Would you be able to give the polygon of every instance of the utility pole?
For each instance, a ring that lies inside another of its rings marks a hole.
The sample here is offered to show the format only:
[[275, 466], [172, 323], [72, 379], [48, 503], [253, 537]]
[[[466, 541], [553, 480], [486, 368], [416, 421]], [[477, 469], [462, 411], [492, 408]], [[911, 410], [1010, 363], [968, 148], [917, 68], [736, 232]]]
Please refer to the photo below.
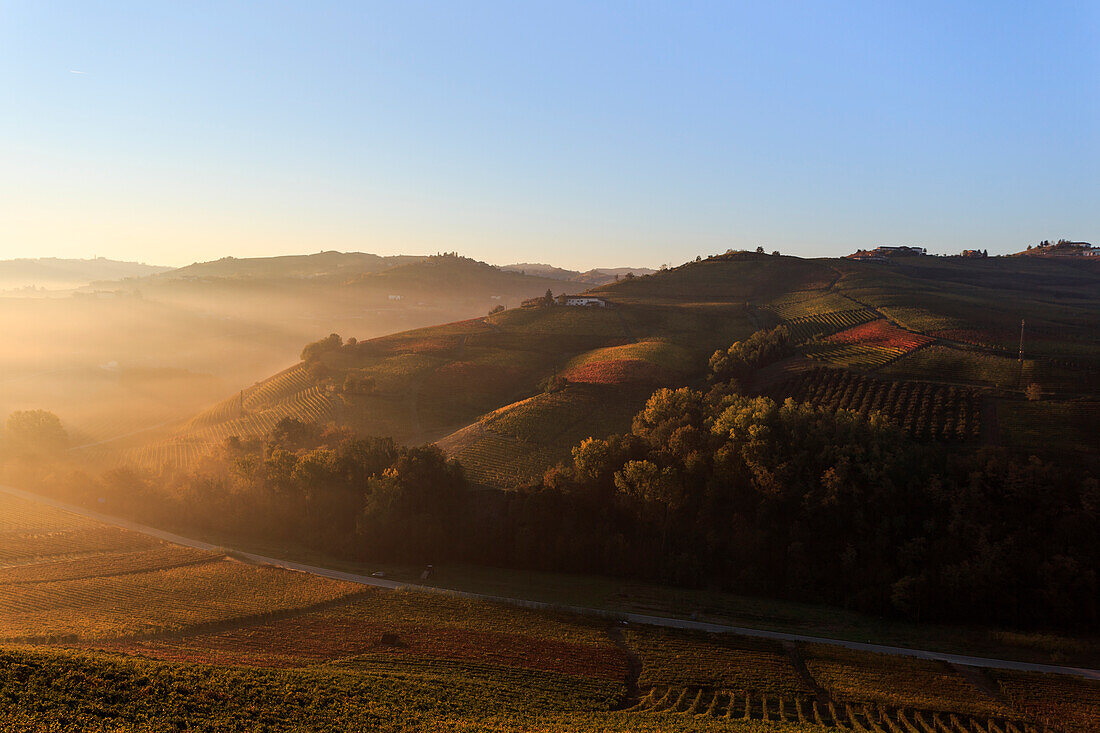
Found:
[[1020, 331], [1020, 338], [1018, 358], [1020, 371], [1019, 380], [1020, 388], [1024, 390], [1025, 383], [1024, 347], [1024, 338], [1025, 320], [1021, 318]]

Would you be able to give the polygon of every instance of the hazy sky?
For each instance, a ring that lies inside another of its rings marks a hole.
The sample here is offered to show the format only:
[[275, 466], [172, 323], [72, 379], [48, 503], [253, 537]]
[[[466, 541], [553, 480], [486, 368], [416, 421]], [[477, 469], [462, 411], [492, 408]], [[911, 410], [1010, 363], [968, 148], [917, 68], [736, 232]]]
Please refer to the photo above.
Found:
[[970, 246], [1010, 252], [1043, 238], [1100, 239], [1100, 2], [619, 3], [569, 2], [65, 2], [0, 0], [0, 257], [94, 255], [176, 265], [213, 258], [342, 249], [385, 253], [451, 250], [493, 262], [545, 261], [574, 266], [677, 263], [697, 255], [759, 245], [799, 255], [838, 254], [877, 244], [919, 244], [944, 253]]

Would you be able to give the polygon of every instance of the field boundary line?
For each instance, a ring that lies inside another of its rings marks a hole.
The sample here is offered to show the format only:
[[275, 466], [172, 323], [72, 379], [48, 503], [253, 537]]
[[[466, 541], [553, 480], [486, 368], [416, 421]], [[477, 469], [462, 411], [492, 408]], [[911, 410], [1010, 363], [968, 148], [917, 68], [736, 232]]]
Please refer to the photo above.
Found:
[[240, 551], [168, 532], [12, 487], [0, 485], [0, 492], [46, 505], [108, 524], [185, 546], [228, 554], [256, 563], [379, 588], [431, 593], [533, 609], [561, 612], [651, 626], [715, 633], [725, 633], [784, 642], [837, 646], [853, 650], [895, 656], [903, 656], [980, 668], [1068, 675], [1100, 680], [1100, 669], [1033, 663], [949, 653], [759, 629], [723, 624], [538, 601], [415, 584], [353, 573]]

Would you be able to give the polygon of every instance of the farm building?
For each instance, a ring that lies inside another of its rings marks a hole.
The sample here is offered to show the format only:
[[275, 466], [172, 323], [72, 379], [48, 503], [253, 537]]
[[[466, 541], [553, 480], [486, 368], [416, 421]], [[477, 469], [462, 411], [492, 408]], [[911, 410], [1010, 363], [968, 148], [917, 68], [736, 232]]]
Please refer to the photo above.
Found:
[[849, 259], [871, 261], [884, 261], [896, 257], [923, 256], [927, 255], [927, 248], [911, 246], [887, 246], [883, 245], [871, 250], [859, 250], [855, 253], [846, 256]]
[[557, 298], [559, 305], [575, 306], [606, 307], [608, 304], [606, 300], [600, 297], [592, 296], [568, 295], [562, 295]]

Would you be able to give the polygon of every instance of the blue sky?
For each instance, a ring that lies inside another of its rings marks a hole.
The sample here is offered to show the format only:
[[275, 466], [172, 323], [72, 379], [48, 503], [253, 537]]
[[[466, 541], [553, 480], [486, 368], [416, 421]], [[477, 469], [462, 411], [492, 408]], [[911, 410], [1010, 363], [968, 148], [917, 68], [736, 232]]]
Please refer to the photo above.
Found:
[[1100, 239], [1100, 4], [1047, 2], [690, 3], [47, 2], [0, 1], [0, 257], [98, 255], [171, 264], [221, 257], [309, 252], [327, 249], [416, 253], [453, 250], [492, 262], [547, 261], [574, 267], [675, 263], [703, 254], [759, 246], [805, 256], [832, 255], [881, 244], [919, 244], [941, 253], [972, 246], [1007, 253], [1044, 238]]

